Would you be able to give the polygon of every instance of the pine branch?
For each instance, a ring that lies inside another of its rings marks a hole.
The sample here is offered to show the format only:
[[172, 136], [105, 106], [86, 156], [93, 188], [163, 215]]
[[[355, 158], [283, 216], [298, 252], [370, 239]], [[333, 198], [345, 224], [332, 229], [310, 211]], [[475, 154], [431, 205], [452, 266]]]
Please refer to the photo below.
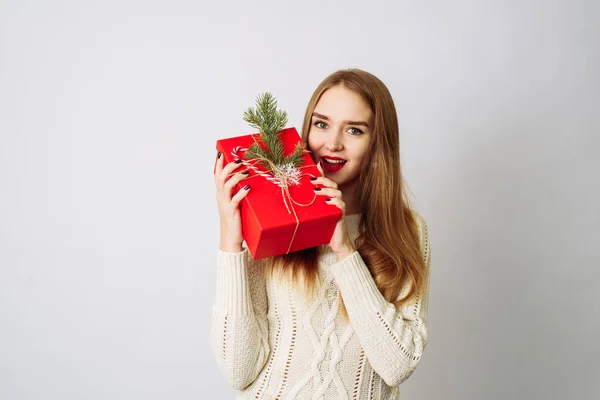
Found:
[[255, 143], [249, 147], [245, 154], [245, 158], [248, 159], [256, 159], [265, 158], [269, 159], [270, 158], [268, 153], [259, 144]]
[[262, 127], [259, 122], [257, 118], [257, 116], [253, 108], [247, 108], [249, 109], [245, 111], [243, 115], [243, 119], [247, 122], [248, 122], [250, 126], [262, 132]]
[[[303, 154], [307, 152], [304, 143], [299, 143], [292, 154], [285, 156], [284, 148], [279, 133], [288, 124], [288, 116], [286, 112], [282, 110], [277, 110], [277, 102], [275, 98], [272, 94], [267, 92], [258, 96], [256, 100], [256, 108], [249, 107], [243, 114], [243, 119], [252, 127], [260, 131], [260, 142], [264, 143], [265, 149], [255, 142], [246, 153], [245, 159], [259, 158], [266, 158], [278, 168], [286, 164], [290, 164], [294, 167], [300, 167], [303, 163]], [[267, 165], [267, 168], [271, 171], [271, 167]]]
[[268, 143], [270, 138], [274, 136], [285, 127], [288, 121], [287, 113], [282, 110], [277, 110], [277, 102], [275, 98], [272, 94], [267, 92], [258, 96], [256, 100], [256, 109], [251, 107], [246, 110], [243, 116], [244, 120], [250, 124], [253, 128], [258, 129], [266, 143]]
[[296, 168], [300, 166], [304, 163], [303, 154], [307, 152], [307, 151], [303, 142], [298, 142], [294, 151], [294, 152], [287, 156], [284, 163], [288, 163], [292, 165]]

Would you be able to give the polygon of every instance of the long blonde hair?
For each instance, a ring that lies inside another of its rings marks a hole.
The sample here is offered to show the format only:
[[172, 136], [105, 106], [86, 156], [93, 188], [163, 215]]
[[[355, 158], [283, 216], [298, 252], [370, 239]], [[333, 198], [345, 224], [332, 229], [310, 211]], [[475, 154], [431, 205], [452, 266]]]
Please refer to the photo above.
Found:
[[[368, 267], [380, 291], [386, 300], [397, 306], [407, 303], [423, 292], [427, 283], [425, 264], [421, 254], [418, 226], [410, 206], [400, 164], [399, 133], [398, 121], [394, 103], [389, 91], [382, 81], [370, 73], [356, 69], [337, 71], [325, 78], [314, 92], [307, 106], [302, 128], [302, 138], [307, 144], [314, 109], [324, 92], [334, 86], [341, 85], [359, 94], [370, 107], [374, 115], [374, 123], [368, 151], [358, 181], [359, 204], [362, 211], [359, 224], [359, 235], [356, 241], [356, 248]], [[315, 247], [272, 258], [266, 264], [268, 273], [290, 271], [294, 282], [303, 276], [307, 292], [313, 293], [318, 279], [318, 266], [319, 248]], [[405, 285], [410, 285], [404, 296], [398, 298]], [[341, 307], [343, 314], [348, 316], [342, 302]]]

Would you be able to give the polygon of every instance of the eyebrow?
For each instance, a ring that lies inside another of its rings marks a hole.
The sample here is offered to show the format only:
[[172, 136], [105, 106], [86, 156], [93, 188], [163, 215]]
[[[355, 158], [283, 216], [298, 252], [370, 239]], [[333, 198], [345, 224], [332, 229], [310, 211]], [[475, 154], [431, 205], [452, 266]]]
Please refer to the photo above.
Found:
[[[368, 122], [360, 121], [351, 121], [347, 120], [342, 122], [347, 125], [353, 125], [364, 126], [368, 128], [370, 126], [366, 123]], [[329, 119], [327, 116], [320, 114], [316, 112], [313, 112], [313, 116], [321, 119], [329, 121]]]

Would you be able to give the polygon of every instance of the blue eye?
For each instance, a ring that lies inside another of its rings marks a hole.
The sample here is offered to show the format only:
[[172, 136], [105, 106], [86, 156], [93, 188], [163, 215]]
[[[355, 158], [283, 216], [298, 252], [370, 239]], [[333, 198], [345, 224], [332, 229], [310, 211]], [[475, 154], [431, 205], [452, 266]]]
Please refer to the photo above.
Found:
[[359, 135], [364, 133], [363, 131], [357, 128], [352, 127], [348, 129], [352, 135]]
[[315, 126], [318, 128], [322, 129], [326, 129], [327, 125], [327, 124], [322, 121], [317, 121], [314, 123], [314, 127]]

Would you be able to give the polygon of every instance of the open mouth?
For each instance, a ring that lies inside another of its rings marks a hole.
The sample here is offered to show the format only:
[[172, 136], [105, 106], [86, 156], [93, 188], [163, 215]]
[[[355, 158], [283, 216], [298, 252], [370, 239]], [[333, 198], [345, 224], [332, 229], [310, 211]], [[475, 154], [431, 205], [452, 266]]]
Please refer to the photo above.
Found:
[[332, 157], [326, 156], [321, 158], [322, 161], [321, 165], [322, 164], [324, 170], [330, 172], [336, 172], [343, 168], [347, 162], [348, 161], [338, 157]]

